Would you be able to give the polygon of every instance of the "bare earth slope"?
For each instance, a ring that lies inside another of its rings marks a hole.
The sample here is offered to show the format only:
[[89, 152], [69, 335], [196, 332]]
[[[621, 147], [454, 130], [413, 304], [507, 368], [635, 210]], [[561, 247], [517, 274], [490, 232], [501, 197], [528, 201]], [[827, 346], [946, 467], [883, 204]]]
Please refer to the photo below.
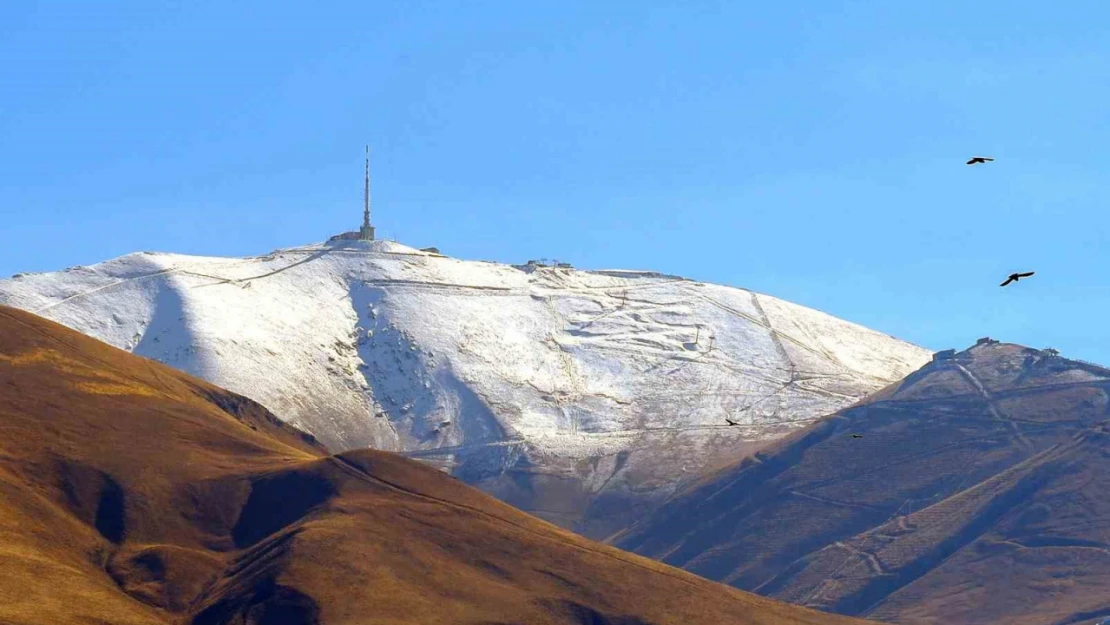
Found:
[[742, 592], [585, 539], [520, 512], [428, 466], [384, 452], [363, 451], [328, 457], [313, 441], [283, 425], [258, 404], [152, 361], [133, 356], [52, 322], [0, 306], [0, 621], [6, 625], [123, 624], [267, 625], [350, 624], [511, 624], [678, 625], [726, 623], [844, 625], [858, 621], [798, 608]]
[[610, 540], [613, 544], [734, 586], [802, 605], [902, 624], [1089, 624], [1110, 614], [1110, 415], [1107, 410], [1110, 370], [1063, 359], [1057, 355], [1010, 344], [987, 343], [935, 362], [860, 404], [825, 419], [681, 493], [648, 518]]
[[[928, 361], [929, 351], [830, 316], [765, 295], [653, 273], [502, 265], [449, 258], [386, 241], [349, 241], [282, 250], [258, 258], [211, 258], [139, 252], [90, 267], [0, 280], [0, 304], [18, 307], [59, 322], [125, 350], [160, 361], [254, 399], [335, 451], [370, 448], [408, 453], [541, 517], [595, 537], [607, 534], [673, 492], [677, 485], [761, 443], [793, 431], [900, 378]], [[729, 414], [743, 426], [725, 427]]]

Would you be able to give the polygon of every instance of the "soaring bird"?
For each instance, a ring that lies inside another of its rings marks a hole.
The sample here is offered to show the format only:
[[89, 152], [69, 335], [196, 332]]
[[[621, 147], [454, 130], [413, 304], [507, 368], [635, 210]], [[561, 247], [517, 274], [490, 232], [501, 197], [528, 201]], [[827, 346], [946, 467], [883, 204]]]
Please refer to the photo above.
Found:
[[737, 422], [735, 422], [726, 417], [725, 419], [728, 425], [730, 426], [734, 426], [741, 425]]
[[967, 165], [971, 165], [983, 163], [994, 160], [993, 158], [987, 157], [979, 157], [977, 156], [972, 158], [966, 162]]
[[1003, 287], [1006, 286], [1012, 282], [1017, 282], [1020, 278], [1024, 278], [1032, 276], [1036, 272], [1032, 272], [1020, 273], [1016, 273], [1010, 274], [1004, 282], [999, 285]]
[[862, 438], [862, 435], [857, 433], [850, 434], [852, 438], [857, 439]]

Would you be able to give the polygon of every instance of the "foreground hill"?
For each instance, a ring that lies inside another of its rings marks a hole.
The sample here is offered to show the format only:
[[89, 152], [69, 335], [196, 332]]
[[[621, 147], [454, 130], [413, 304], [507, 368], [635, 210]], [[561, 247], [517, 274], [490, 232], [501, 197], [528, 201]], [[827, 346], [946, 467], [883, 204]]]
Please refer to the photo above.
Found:
[[[369, 448], [408, 452], [527, 511], [593, 536], [605, 535], [673, 491], [679, 482], [735, 457], [743, 448], [783, 435], [899, 379], [928, 360], [931, 352], [859, 326], [765, 295], [648, 272], [600, 271], [463, 261], [385, 241], [342, 241], [279, 251], [260, 258], [210, 258], [140, 252], [90, 267], [0, 280], [0, 303], [34, 312], [124, 349], [165, 363], [253, 399], [336, 451]], [[729, 415], [743, 426], [724, 426]]]
[[797, 608], [741, 592], [588, 540], [524, 514], [430, 467], [390, 454], [368, 450], [328, 457], [311, 439], [287, 427], [256, 403], [154, 362], [130, 355], [49, 321], [0, 306], [0, 621], [6, 625], [83, 624], [301, 625], [339, 623], [378, 624], [591, 624], [598, 625], [727, 624], [850, 624], [858, 621]]
[[832, 416], [715, 475], [678, 496], [646, 520], [611, 540], [614, 544], [719, 581], [795, 603], [907, 625], [921, 623], [1087, 624], [1110, 615], [1110, 415], [1107, 410], [1110, 370], [1063, 359], [1053, 352], [987, 342], [957, 354], [939, 354], [940, 359], [864, 402]]

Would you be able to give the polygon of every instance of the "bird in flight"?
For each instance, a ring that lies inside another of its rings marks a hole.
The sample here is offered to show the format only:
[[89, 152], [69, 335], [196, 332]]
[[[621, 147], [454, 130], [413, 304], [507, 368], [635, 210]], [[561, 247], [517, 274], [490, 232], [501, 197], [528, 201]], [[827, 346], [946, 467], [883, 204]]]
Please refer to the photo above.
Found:
[[1035, 272], [1031, 272], [1021, 273], [1016, 273], [1010, 274], [1004, 282], [999, 285], [1005, 287], [1012, 282], [1015, 282], [1022, 278], [1033, 276]]
[[862, 435], [857, 433], [850, 434], [852, 438], [857, 439], [862, 438]]
[[991, 161], [994, 161], [994, 159], [989, 157], [981, 157], [977, 156], [972, 158], [966, 162], [967, 165], [971, 165], [983, 163]]
[[734, 426], [741, 425], [737, 422], [735, 422], [726, 417], [725, 420], [729, 426]]

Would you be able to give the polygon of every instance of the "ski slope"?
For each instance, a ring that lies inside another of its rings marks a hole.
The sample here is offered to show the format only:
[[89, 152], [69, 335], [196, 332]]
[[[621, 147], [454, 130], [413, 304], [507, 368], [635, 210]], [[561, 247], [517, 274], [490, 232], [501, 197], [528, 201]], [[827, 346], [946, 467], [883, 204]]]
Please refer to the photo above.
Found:
[[[684, 480], [733, 455], [741, 445], [776, 438], [853, 402], [925, 364], [929, 351], [860, 326], [762, 294], [642, 271], [594, 271], [458, 260], [389, 241], [333, 241], [246, 258], [219, 258], [140, 252], [91, 266], [0, 280], [0, 303], [34, 312], [129, 351], [166, 363], [261, 402], [282, 418], [314, 435], [334, 451], [367, 447], [403, 452], [440, 465], [464, 479], [557, 522], [574, 526], [604, 492], [620, 493], [619, 500], [665, 497]], [[556, 496], [536, 479], [563, 483]], [[548, 500], [528, 505], [521, 497]], [[725, 426], [726, 416], [742, 425]]]

